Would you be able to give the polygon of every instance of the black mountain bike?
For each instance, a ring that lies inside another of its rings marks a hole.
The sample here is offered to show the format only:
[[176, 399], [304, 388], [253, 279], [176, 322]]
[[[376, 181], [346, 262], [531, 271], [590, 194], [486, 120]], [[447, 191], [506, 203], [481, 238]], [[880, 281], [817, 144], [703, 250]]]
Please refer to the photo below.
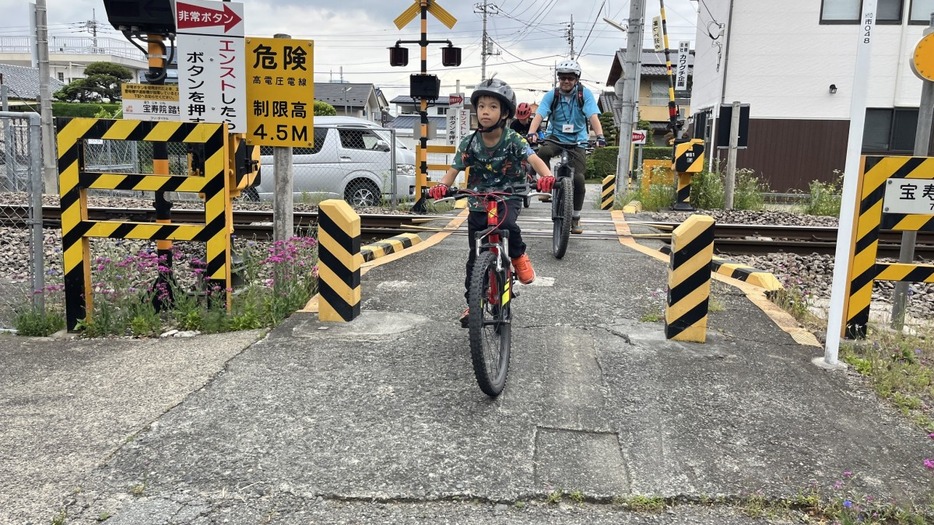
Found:
[[500, 228], [502, 221], [499, 215], [499, 206], [507, 197], [518, 195], [511, 192], [478, 192], [462, 190], [450, 190], [449, 196], [458, 199], [473, 196], [478, 197], [483, 203], [487, 213], [487, 228], [476, 233], [476, 256], [468, 292], [468, 330], [472, 364], [479, 387], [487, 396], [496, 397], [504, 390], [507, 377], [511, 348], [512, 298], [519, 296], [515, 289], [515, 275], [507, 250], [508, 230]]
[[574, 191], [573, 187], [574, 169], [570, 164], [568, 149], [578, 148], [578, 143], [563, 143], [547, 137], [544, 141], [558, 146], [561, 150], [560, 158], [552, 171], [556, 179], [552, 191], [552, 201], [553, 241], [552, 245], [553, 255], [560, 259], [565, 255], [569, 240], [573, 217]]

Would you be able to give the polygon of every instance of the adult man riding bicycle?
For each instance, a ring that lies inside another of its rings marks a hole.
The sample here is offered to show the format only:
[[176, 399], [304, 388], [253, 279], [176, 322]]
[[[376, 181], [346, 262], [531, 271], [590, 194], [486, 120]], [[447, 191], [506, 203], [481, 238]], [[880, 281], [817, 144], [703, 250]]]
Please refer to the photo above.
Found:
[[[556, 68], [560, 88], [545, 94], [530, 125], [528, 137], [529, 142], [534, 143], [538, 140], [537, 133], [544, 118], [549, 118], [545, 137], [564, 143], [584, 143], [588, 141], [588, 122], [595, 133], [597, 147], [605, 147], [606, 143], [599, 117], [599, 109], [594, 96], [590, 90], [579, 83], [582, 68], [575, 60], [567, 60], [559, 63]], [[574, 169], [574, 195], [572, 233], [579, 234], [583, 232], [579, 222], [585, 194], [586, 151], [582, 145], [568, 150], [570, 162]], [[556, 155], [560, 155], [561, 147], [544, 142], [538, 150], [538, 156], [547, 163]]]

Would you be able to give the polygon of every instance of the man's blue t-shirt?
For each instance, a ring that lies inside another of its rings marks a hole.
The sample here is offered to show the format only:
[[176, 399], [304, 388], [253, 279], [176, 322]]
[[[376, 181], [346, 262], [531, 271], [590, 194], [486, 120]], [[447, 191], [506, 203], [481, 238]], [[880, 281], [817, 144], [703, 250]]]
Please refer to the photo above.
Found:
[[[570, 143], [580, 143], [588, 140], [587, 124], [591, 116], [600, 113], [595, 98], [589, 89], [578, 83], [568, 94], [560, 93], [553, 114], [551, 108], [555, 95], [554, 89], [545, 94], [537, 110], [537, 114], [549, 120], [546, 135], [551, 135], [561, 142]], [[577, 90], [583, 90], [583, 109], [579, 104]]]

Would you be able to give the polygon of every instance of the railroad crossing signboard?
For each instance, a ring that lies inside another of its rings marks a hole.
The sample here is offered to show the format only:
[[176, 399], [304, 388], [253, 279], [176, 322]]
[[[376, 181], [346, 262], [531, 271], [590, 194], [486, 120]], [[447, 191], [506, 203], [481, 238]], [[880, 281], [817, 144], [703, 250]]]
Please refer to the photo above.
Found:
[[250, 37], [246, 41], [246, 51], [248, 56], [246, 73], [247, 135], [247, 144], [286, 147], [312, 147], [314, 106], [313, 55], [313, 41], [295, 39]]
[[243, 3], [202, 0], [180, 0], [176, 4], [179, 91], [182, 120], [192, 122], [228, 122], [230, 132], [243, 133], [246, 127], [246, 80], [243, 76], [245, 70]]
[[125, 83], [121, 85], [123, 119], [136, 120], [163, 121], [180, 121], [180, 114], [178, 86], [173, 84], [166, 84], [162, 85], [154, 84]]
[[432, 0], [417, 0], [393, 21], [399, 30], [401, 29], [413, 20], [419, 13], [423, 3], [427, 5], [427, 10], [447, 27], [451, 30], [456, 23], [456, 18], [444, 9], [438, 4]]

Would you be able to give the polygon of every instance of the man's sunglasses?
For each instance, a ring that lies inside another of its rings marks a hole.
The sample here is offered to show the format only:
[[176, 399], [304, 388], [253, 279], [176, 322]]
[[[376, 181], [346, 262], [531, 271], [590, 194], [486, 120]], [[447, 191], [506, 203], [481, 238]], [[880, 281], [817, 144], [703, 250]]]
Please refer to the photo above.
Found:
[[572, 75], [559, 75], [558, 78], [561, 81], [572, 81], [576, 80], [577, 77], [576, 77]]

